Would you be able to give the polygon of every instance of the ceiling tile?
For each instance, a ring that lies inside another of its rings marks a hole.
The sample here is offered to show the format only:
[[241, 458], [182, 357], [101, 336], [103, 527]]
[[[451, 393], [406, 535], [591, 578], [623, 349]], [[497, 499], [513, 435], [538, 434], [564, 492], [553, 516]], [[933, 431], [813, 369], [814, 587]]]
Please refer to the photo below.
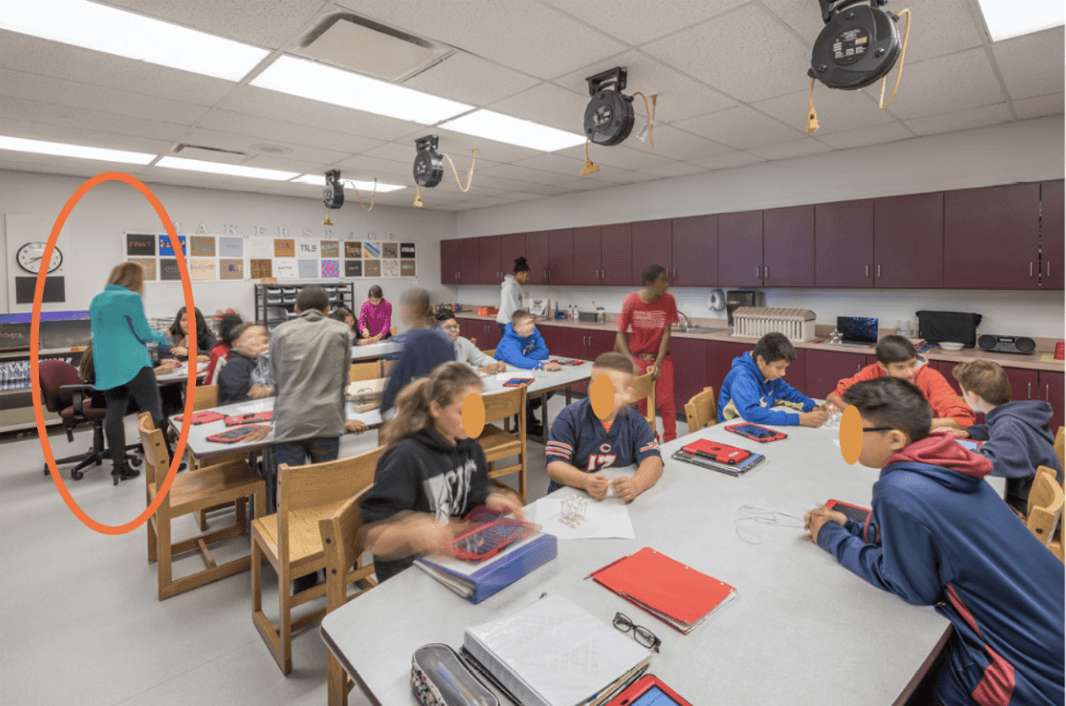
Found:
[[[558, 182], [561, 178], [559, 173], [523, 167], [509, 164], [495, 166], [482, 172], [486, 175], [494, 178], [501, 177], [521, 182], [551, 184]], [[574, 175], [579, 175], [583, 164], [573, 160], [575, 164]]]
[[198, 127], [240, 134], [257, 138], [257, 142], [272, 144], [298, 144], [348, 154], [361, 153], [385, 143], [380, 140], [337, 132], [309, 126], [297, 125], [261, 116], [215, 109], [198, 122]]
[[[891, 113], [881, 110], [870, 96], [871, 88], [852, 91], [830, 89], [820, 83], [815, 86], [814, 101], [820, 127], [817, 134], [822, 135], [891, 122], [895, 119]], [[810, 101], [809, 88], [752, 104], [754, 108], [788, 125], [805, 131], [807, 111]]]
[[[982, 45], [983, 39], [983, 28], [979, 28], [970, 9], [971, 3], [967, 0], [938, 0], [934, 3], [922, 3], [915, 10], [911, 20], [911, 28], [904, 60], [920, 61], [954, 53]], [[906, 26], [906, 18], [901, 16], [897, 26], [902, 40]], [[914, 7], [901, 3], [897, 8], [886, 8], [898, 12], [905, 7]]]
[[[806, 0], [762, 0], [762, 4], [782, 21], [801, 38], [804, 45], [810, 49], [824, 26], [819, 7], [817, 3]], [[809, 62], [810, 51], [808, 51], [808, 59], [805, 65], [804, 70]]]
[[1011, 121], [1011, 114], [1007, 102], [998, 104], [931, 116], [905, 121], [906, 126], [919, 135], [927, 135], [964, 130]]
[[332, 164], [308, 161], [292, 158], [288, 156], [270, 155], [262, 155], [256, 154], [241, 162], [240, 165], [281, 171], [286, 171], [311, 174], [313, 175], [324, 174], [325, 169]]
[[805, 45], [763, 8], [755, 5], [747, 5], [724, 15], [642, 47], [643, 51], [679, 70], [700, 76], [703, 82], [740, 101], [751, 102], [791, 92], [803, 83], [804, 70], [809, 63], [810, 46]]
[[669, 125], [653, 126], [651, 137], [655, 140], [653, 148], [650, 143], [642, 143], [632, 136], [634, 146], [638, 145], [656, 155], [679, 160], [687, 160], [696, 158], [713, 156], [731, 151], [730, 147], [720, 144]]
[[269, 3], [269, 7], [264, 7], [262, 0], [182, 0], [178, 3], [171, 0], [98, 0], [105, 4], [131, 10], [137, 13], [200, 30], [212, 34], [272, 49], [278, 48], [313, 20], [326, 3], [322, 0], [287, 0]]
[[454, 0], [444, 3], [433, 0], [342, 0], [338, 4], [365, 16], [418, 35], [438, 40], [521, 72], [548, 79], [562, 75], [624, 50], [624, 45], [549, 7], [536, 2], [485, 2], [481, 0]]
[[335, 162], [336, 166], [342, 170], [347, 178], [368, 177], [372, 179], [375, 175], [384, 180], [388, 181], [390, 177], [401, 177], [406, 179], [395, 183], [409, 184], [413, 181], [412, 170], [412, 162], [399, 162], [374, 158], [363, 155], [358, 155]]
[[769, 146], [752, 148], [747, 151], [768, 160], [780, 160], [831, 151], [831, 148], [812, 136], [807, 136], [799, 140]]
[[710, 2], [703, 0], [644, 0], [636, 7], [619, 6], [615, 0], [546, 0], [552, 5], [629, 44], [638, 45], [690, 26], [743, 4], [746, 0], [717, 0]]
[[0, 29], [0, 67], [35, 74], [50, 76], [94, 86], [101, 86], [199, 105], [212, 105], [223, 98], [235, 86], [232, 82], [51, 41], [36, 38]]
[[741, 105], [705, 116], [678, 122], [676, 127], [737, 149], [769, 145], [793, 140], [802, 136], [803, 132], [767, 116], [745, 105]]
[[[675, 160], [659, 155], [646, 144], [631, 138], [635, 146], [631, 148], [624, 145], [606, 147], [594, 144], [589, 146], [589, 156], [594, 164], [632, 170], [667, 164]], [[585, 156], [584, 145], [559, 151], [557, 154], [570, 157], [584, 161]]]
[[914, 135], [903, 125], [899, 123], [891, 123], [884, 125], [828, 135], [819, 139], [835, 149], [842, 149], [877, 144], [910, 138]]
[[439, 152], [450, 154], [459, 169], [464, 164], [468, 164], [473, 149], [477, 148], [477, 159], [484, 159], [497, 163], [505, 163], [540, 155], [545, 153], [539, 150], [513, 145], [437, 127], [422, 127], [419, 131], [409, 133], [396, 142], [409, 142], [411, 151], [407, 159], [413, 161], [415, 149], [415, 140], [429, 134], [436, 134], [439, 138]]
[[[736, 105], [735, 101], [638, 51], [631, 51], [559, 78], [553, 82], [581, 94], [588, 103], [588, 85], [585, 78], [617, 66], [627, 68], [627, 87], [625, 91], [629, 96], [638, 91], [648, 95], [654, 93], [659, 94], [655, 111], [656, 124], [667, 123], [712, 112]], [[646, 116], [644, 101], [639, 96], [633, 100], [635, 115]]]
[[707, 170], [717, 170], [738, 167], [766, 161], [762, 158], [742, 151], [738, 151], [712, 157], [700, 159], [692, 160], [692, 163]]
[[[985, 49], [982, 47], [913, 64], [906, 63], [897, 95], [887, 110], [903, 120], [1004, 102], [1005, 98]], [[886, 91], [886, 99], [891, 89], [889, 85]]]
[[413, 140], [409, 142], [391, 142], [385, 143], [361, 153], [369, 157], [373, 157], [398, 161], [407, 161], [413, 163], [416, 153], [416, 149]]
[[508, 115], [546, 125], [579, 135], [583, 134], [583, 119], [585, 108], [589, 101], [587, 96], [566, 89], [552, 83], [542, 83], [536, 87], [487, 106], [491, 110]]
[[539, 79], [517, 72], [468, 53], [460, 51], [434, 66], [406, 81], [402, 85], [409, 88], [463, 103], [484, 106], [529, 88], [539, 83]]
[[629, 170], [608, 166], [602, 166], [600, 171], [588, 176], [565, 183], [569, 185], [576, 182], [581, 185], [587, 185], [587, 188], [601, 188], [618, 185], [649, 181], [660, 178], [658, 176], [642, 171]]
[[1061, 58], [1066, 54], [1064, 46], [1064, 27], [1060, 26], [1046, 31], [992, 43], [992, 51], [1011, 98], [1015, 100], [1041, 96], [1061, 91], [1064, 84], [1064, 63]]
[[109, 132], [103, 132], [77, 127], [28, 122], [0, 117], [0, 134], [9, 136], [89, 146], [155, 154], [160, 154], [169, 149], [172, 141], [117, 134]]
[[148, 120], [119, 113], [103, 112], [70, 106], [59, 105], [5, 96], [0, 102], [0, 117], [32, 123], [64, 126], [110, 133], [164, 140], [177, 140], [188, 127], [182, 125], [154, 120]]
[[1044, 96], [1014, 101], [1013, 105], [1018, 118], [1023, 120], [1053, 115], [1061, 115], [1064, 111], [1064, 96], [1062, 92]]
[[583, 167], [583, 161], [570, 157], [565, 157], [558, 154], [544, 154], [539, 156], [514, 162], [514, 166], [545, 171], [560, 174], [570, 175], [576, 172], [580, 172]]
[[671, 164], [648, 168], [641, 171], [659, 177], [674, 177], [688, 175], [705, 172], [705, 169], [691, 163], [681, 162], [676, 162]]
[[[193, 145], [243, 152], [251, 157], [262, 154], [252, 145], [262, 143], [261, 139], [255, 136], [207, 129], [198, 126], [187, 130], [181, 137], [181, 142]], [[262, 155], [303, 161], [309, 163], [325, 165], [333, 164], [351, 155], [334, 150], [324, 150], [319, 148], [287, 143], [277, 143], [291, 151], [283, 155]]]
[[[145, 166], [87, 159], [78, 159], [48, 155], [37, 155], [21, 152], [0, 150], [0, 163], [5, 171], [20, 171], [75, 176], [89, 178], [101, 173], [119, 170], [130, 175], [139, 176]], [[68, 197], [63, 195], [63, 199]]]

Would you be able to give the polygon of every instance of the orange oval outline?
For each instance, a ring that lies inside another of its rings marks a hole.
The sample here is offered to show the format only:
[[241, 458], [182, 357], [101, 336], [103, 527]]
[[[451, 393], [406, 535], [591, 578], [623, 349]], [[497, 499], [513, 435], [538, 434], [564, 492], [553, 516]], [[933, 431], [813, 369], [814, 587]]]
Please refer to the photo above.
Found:
[[[73, 499], [57, 468], [45, 426], [39, 379], [39, 327], [43, 294], [47, 269], [43, 267], [38, 275], [33, 304], [31, 324], [31, 391], [35, 418], [42, 450], [51, 475], [63, 499], [76, 517], [89, 528], [102, 534], [119, 535], [134, 531], [148, 520], [158, 509], [172, 485], [185, 450], [189, 425], [183, 425], [167, 475], [155, 498], [140, 515], [126, 524], [113, 526], [100, 523], [88, 516]], [[42, 262], [49, 262], [57, 239], [73, 208], [87, 192], [100, 183], [111, 181], [121, 181], [135, 188], [148, 200], [160, 218], [178, 260], [186, 309], [194, 309], [194, 301], [186, 262], [173, 223], [156, 195], [139, 179], [122, 172], [105, 172], [97, 175], [84, 182], [67, 201], [56, 220], [47, 242]], [[189, 375], [184, 415], [193, 414], [196, 382], [196, 366], [188, 366]], [[195, 326], [191, 328], [189, 338], [189, 350], [197, 350]]]

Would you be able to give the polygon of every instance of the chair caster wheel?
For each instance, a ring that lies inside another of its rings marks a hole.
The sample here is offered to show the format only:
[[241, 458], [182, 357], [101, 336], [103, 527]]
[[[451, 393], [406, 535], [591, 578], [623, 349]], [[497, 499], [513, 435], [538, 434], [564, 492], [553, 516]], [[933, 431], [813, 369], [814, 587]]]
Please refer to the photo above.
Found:
[[80, 471], [72, 471], [71, 474], [71, 478], [76, 481], [81, 480], [83, 477], [83, 473]]

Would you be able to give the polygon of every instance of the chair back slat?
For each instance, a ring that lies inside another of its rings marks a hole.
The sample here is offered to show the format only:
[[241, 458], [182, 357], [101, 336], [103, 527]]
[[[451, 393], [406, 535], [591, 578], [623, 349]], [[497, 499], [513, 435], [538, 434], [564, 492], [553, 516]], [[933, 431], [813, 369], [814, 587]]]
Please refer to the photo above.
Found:
[[636, 403], [645, 400], [647, 404], [645, 417], [649, 424], [653, 432], [656, 432], [655, 383], [650, 372], [644, 375], [634, 378], [633, 385], [633, 402]]
[[[1066, 427], [1060, 426], [1057, 432], [1054, 443], [1054, 447], [1056, 455], [1059, 461], [1060, 466], [1066, 471], [1066, 447]], [[1064, 476], [1064, 484], [1066, 484], [1066, 476]]]
[[685, 406], [685, 411], [690, 433], [709, 425], [713, 426], [717, 421], [717, 402], [714, 392], [714, 388], [708, 386], [691, 398]]
[[527, 390], [526, 385], [515, 388], [482, 396], [485, 409], [485, 421], [489, 422], [508, 418], [517, 415], [524, 419], [525, 413]]
[[145, 463], [145, 478], [147, 484], [158, 484], [163, 480], [169, 468], [170, 460], [162, 431], [156, 428], [150, 414], [146, 412], [140, 414], [138, 418], [138, 430], [144, 451]]
[[194, 403], [193, 408], [194, 412], [213, 408], [218, 406], [218, 385], [212, 385], [196, 386]]
[[346, 574], [365, 552], [365, 538], [361, 531], [363, 521], [360, 505], [361, 500], [370, 490], [369, 485], [346, 502], [336, 513], [319, 521], [319, 527], [324, 548], [327, 576], [327, 611], [331, 611], [343, 605], [347, 600], [347, 583], [344, 579]]
[[1050, 543], [1061, 519], [1064, 502], [1064, 496], [1062, 488], [1058, 483], [1055, 471], [1042, 465], [1038, 470], [1031, 489], [1028, 501], [1028, 507], [1027, 526], [1040, 541], [1047, 547]]
[[482, 350], [482, 352], [486, 355], [491, 358], [494, 358], [496, 349], [494, 348], [492, 349]]

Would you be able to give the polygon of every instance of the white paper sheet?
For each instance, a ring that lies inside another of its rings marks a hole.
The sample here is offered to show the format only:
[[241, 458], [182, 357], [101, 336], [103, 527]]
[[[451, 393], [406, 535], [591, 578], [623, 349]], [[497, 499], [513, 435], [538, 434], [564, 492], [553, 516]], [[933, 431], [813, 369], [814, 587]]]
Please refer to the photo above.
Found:
[[535, 505], [535, 521], [541, 525], [543, 532], [554, 535], [559, 539], [625, 538], [636, 539], [627, 504], [612, 495], [599, 502], [589, 497], [584, 520], [576, 527], [571, 527], [561, 522], [561, 504], [565, 494], [553, 493], [552, 496], [538, 500]]

